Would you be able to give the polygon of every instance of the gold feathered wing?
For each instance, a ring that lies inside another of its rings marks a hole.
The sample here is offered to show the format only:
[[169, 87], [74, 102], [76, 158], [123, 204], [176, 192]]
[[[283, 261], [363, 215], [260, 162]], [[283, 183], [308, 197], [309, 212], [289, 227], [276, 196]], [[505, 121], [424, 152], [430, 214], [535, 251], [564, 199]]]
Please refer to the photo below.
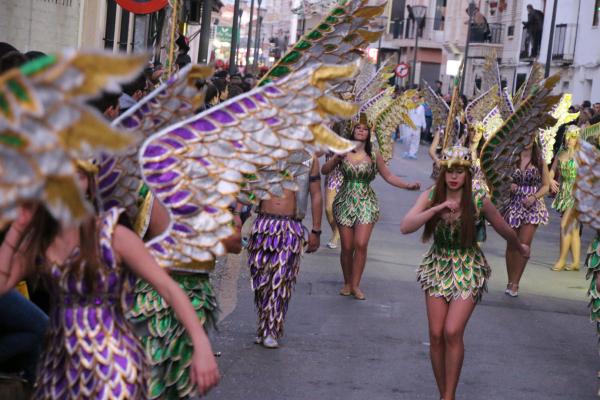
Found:
[[291, 153], [323, 147], [335, 151], [348, 151], [355, 147], [352, 143], [339, 137], [328, 128], [333, 116], [351, 117], [356, 111], [356, 107], [325, 96], [330, 81], [352, 75], [356, 67], [332, 67], [315, 65], [276, 82], [253, 90], [193, 117], [171, 126], [149, 138], [140, 149], [140, 160], [144, 181], [169, 212], [171, 220], [168, 230], [149, 242], [148, 247], [162, 267], [188, 266], [198, 262], [210, 260], [225, 253], [221, 241], [233, 233], [231, 225], [232, 216], [227, 207], [239, 197], [248, 175], [260, 175], [260, 170], [287, 158]]
[[85, 158], [98, 150], [117, 151], [123, 149], [133, 141], [133, 137], [109, 126], [104, 117], [85, 103], [105, 90], [119, 90], [119, 83], [130, 80], [140, 72], [147, 59], [146, 55], [126, 56], [83, 51], [79, 52], [64, 52], [57, 55], [45, 56], [27, 63], [20, 68], [10, 70], [0, 76], [0, 176], [0, 225], [16, 217], [19, 203], [26, 201], [38, 201], [45, 205], [53, 216], [63, 223], [72, 225], [93, 211], [78, 186], [75, 164], [76, 159]]

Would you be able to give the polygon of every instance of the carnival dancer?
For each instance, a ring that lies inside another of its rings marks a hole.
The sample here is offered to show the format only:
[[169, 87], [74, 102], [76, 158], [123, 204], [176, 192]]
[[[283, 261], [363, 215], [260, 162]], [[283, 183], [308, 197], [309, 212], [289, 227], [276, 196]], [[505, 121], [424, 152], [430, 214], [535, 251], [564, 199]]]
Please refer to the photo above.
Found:
[[361, 113], [359, 122], [352, 128], [352, 139], [358, 143], [357, 147], [350, 153], [343, 156], [337, 155], [324, 164], [322, 170], [322, 174], [329, 174], [338, 164], [343, 176], [343, 182], [333, 204], [333, 212], [340, 231], [342, 249], [340, 259], [344, 280], [344, 287], [339, 291], [340, 295], [347, 296], [353, 295], [356, 299], [365, 300], [366, 296], [359, 287], [366, 262], [368, 244], [373, 228], [379, 217], [379, 209], [376, 196], [370, 184], [379, 173], [387, 183], [398, 188], [412, 190], [418, 190], [421, 185], [417, 182], [408, 183], [391, 172], [380, 152], [372, 148], [372, 129], [368, 124], [366, 115]]
[[[120, 211], [115, 208], [98, 218], [90, 217], [80, 225], [67, 226], [57, 221], [43, 205], [32, 207], [23, 207], [0, 248], [0, 292], [4, 293], [33, 270], [39, 274], [51, 292], [53, 300], [45, 348], [40, 359], [34, 399], [124, 398], [147, 399], [147, 363], [143, 350], [125, 318], [134, 273], [154, 285], [165, 300], [171, 303], [190, 336], [194, 346], [191, 375], [202, 394], [218, 383], [219, 374], [209, 341], [194, 313], [193, 307], [183, 292], [153, 258], [138, 237], [126, 228], [117, 224]], [[95, 166], [80, 161], [78, 173], [82, 189], [90, 199], [94, 199], [93, 186]]]
[[[573, 196], [573, 190], [577, 174], [577, 167], [575, 157], [580, 130], [576, 125], [570, 125], [567, 129], [565, 137], [565, 148], [557, 154], [550, 172], [551, 188], [552, 192], [557, 194], [551, 206], [561, 214], [560, 235], [560, 255], [552, 270], [557, 271], [565, 270], [568, 271], [579, 271], [581, 239], [580, 235], [581, 229], [579, 222], [569, 215], [574, 205], [575, 200]], [[572, 263], [566, 267], [566, 260], [570, 251], [572, 254]], [[560, 184], [553, 178], [559, 174], [560, 178]]]
[[[543, 199], [549, 190], [549, 172], [535, 140], [527, 146], [520, 154], [517, 166], [512, 175], [512, 180], [510, 200], [506, 209], [503, 213], [504, 218], [517, 233], [521, 242], [530, 246], [536, 231], [539, 225], [548, 223], [549, 215]], [[528, 259], [522, 256], [515, 248], [506, 248], [506, 265], [508, 277], [508, 282], [505, 293], [512, 297], [517, 297], [519, 284], [527, 263]]]
[[418, 268], [418, 280], [424, 290], [429, 323], [430, 351], [432, 366], [441, 398], [448, 400], [454, 400], [464, 356], [463, 336], [468, 321], [477, 303], [486, 289], [490, 274], [490, 268], [476, 240], [476, 223], [480, 216], [484, 216], [509, 245], [525, 258], [529, 257], [529, 246], [520, 243], [516, 234], [508, 225], [486, 195], [484, 190], [472, 190], [471, 157], [469, 148], [455, 146], [444, 150], [440, 174], [434, 187], [420, 195], [416, 203], [404, 218], [401, 225], [401, 233], [406, 234], [414, 232], [424, 225], [423, 241], [433, 238], [433, 244]]
[[[298, 192], [285, 190], [283, 196], [261, 201], [258, 207], [257, 217], [254, 221], [248, 246], [248, 264], [250, 268], [251, 283], [258, 314], [258, 324], [255, 342], [266, 348], [279, 348], [279, 341], [283, 334], [284, 322], [299, 271], [303, 249], [306, 243], [308, 253], [314, 252], [319, 248], [321, 231], [322, 211], [323, 210], [318, 158], [314, 156], [307, 159], [309, 173], [296, 177]], [[305, 238], [305, 230], [302, 221], [306, 213], [309, 194], [311, 202], [312, 228], [308, 236], [308, 244]]]

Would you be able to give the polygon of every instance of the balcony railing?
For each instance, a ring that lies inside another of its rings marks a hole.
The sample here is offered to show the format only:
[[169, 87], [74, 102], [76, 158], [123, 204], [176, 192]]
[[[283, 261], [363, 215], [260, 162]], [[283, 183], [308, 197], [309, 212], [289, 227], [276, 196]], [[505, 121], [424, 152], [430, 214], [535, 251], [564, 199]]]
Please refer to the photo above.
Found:
[[391, 21], [390, 27], [388, 33], [397, 39], [415, 39], [416, 35], [419, 34], [419, 39], [428, 40], [435, 40], [434, 33], [434, 26], [437, 27], [440, 21], [433, 18], [424, 18], [420, 25], [418, 25], [416, 20], [407, 19], [396, 21]]
[[481, 26], [474, 24], [471, 25], [470, 40], [471, 43], [481, 43], [502, 44], [502, 39], [503, 25], [499, 23], [491, 23], [486, 25]]
[[552, 54], [552, 60], [561, 61], [573, 61], [574, 57], [576, 37], [577, 24], [557, 24], [555, 27]]
[[[575, 23], [562, 23], [555, 25], [552, 53], [552, 60], [557, 61], [571, 62], [574, 58], [576, 40], [577, 24]], [[541, 41], [541, 33], [537, 39], [524, 28], [521, 45], [520, 59], [535, 59], [539, 56]]]

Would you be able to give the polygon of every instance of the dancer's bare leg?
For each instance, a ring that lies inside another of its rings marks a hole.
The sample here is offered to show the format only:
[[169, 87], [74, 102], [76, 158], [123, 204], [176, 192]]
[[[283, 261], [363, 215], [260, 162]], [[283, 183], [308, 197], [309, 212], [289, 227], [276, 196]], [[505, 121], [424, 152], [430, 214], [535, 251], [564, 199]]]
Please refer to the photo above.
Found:
[[353, 292], [357, 297], [361, 297], [362, 293], [359, 287], [362, 276], [365, 268], [368, 246], [370, 238], [374, 225], [375, 224], [362, 224], [354, 226], [354, 258], [352, 266], [351, 282], [351, 288]]
[[429, 326], [430, 350], [430, 355], [433, 372], [435, 377], [439, 392], [441, 397], [444, 395], [446, 386], [445, 378], [446, 374], [445, 365], [445, 354], [446, 350], [444, 336], [444, 327], [449, 306], [449, 303], [442, 298], [431, 296], [425, 292], [425, 296]]
[[340, 261], [344, 278], [344, 286], [341, 293], [347, 295], [351, 294], [351, 281], [352, 267], [354, 256], [354, 227], [339, 226], [339, 229], [341, 241]]
[[325, 190], [326, 201], [325, 208], [325, 212], [327, 219], [332, 231], [332, 235], [329, 243], [336, 246], [340, 238], [340, 235], [337, 224], [333, 215], [333, 203], [338, 190], [327, 188]]
[[445, 391], [443, 397], [444, 400], [455, 400], [455, 395], [462, 367], [464, 356], [464, 341], [463, 343], [464, 332], [468, 321], [475, 307], [475, 302], [471, 299], [463, 300], [451, 300], [448, 310], [444, 326], [445, 352]]
[[[527, 263], [528, 259], [522, 256], [518, 251], [514, 251], [514, 257], [515, 261], [513, 265], [513, 279], [512, 281], [514, 289], [512, 290], [517, 290], [522, 276]], [[530, 246], [534, 237], [535, 233], [537, 229], [537, 225], [527, 224], [521, 226], [518, 231], [518, 237], [520, 242]]]

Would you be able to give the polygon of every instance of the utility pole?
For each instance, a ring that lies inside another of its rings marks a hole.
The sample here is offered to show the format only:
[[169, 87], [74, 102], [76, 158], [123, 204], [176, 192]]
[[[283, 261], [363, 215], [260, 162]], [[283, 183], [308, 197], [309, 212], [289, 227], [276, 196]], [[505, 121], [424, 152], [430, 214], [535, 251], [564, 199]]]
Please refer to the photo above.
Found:
[[545, 75], [544, 73], [545, 78], [548, 78], [550, 74], [550, 69], [552, 58], [553, 43], [555, 26], [558, 0], [554, 0], [552, 15], [551, 20], [551, 25], [548, 44], [546, 61], [545, 70]]
[[257, 0], [257, 22], [255, 39], [255, 43], [253, 61], [253, 68], [255, 74], [258, 70], [258, 64], [259, 50], [261, 43], [261, 34], [263, 17], [260, 15], [260, 11], [262, 0]]
[[239, 41], [239, 32], [240, 0], [235, 0], [234, 5], [234, 12], [232, 28], [232, 35], [230, 52], [229, 65], [229, 74], [234, 74], [237, 70], [236, 59]]
[[204, 0], [202, 4], [201, 26], [199, 46], [198, 57], [197, 61], [201, 64], [207, 64], [209, 61], [208, 57], [208, 53], [211, 30], [211, 20], [213, 4], [213, 0]]
[[250, 53], [252, 37], [252, 25], [254, 8], [254, 4], [255, 0], [251, 0], [250, 11], [250, 17], [248, 27], [248, 35], [247, 42], [246, 57], [245, 62], [246, 60], [246, 69], [247, 71], [249, 64], [250, 66]]

